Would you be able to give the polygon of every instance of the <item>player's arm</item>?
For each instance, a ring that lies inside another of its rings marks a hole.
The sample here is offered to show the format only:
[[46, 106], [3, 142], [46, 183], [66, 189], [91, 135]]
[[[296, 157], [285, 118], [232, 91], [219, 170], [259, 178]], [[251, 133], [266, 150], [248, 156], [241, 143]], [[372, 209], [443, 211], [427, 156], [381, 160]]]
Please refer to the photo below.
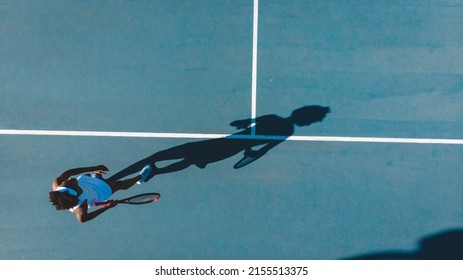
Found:
[[106, 171], [109, 171], [107, 167], [103, 165], [97, 165], [99, 166], [82, 167], [71, 169], [65, 171], [55, 179], [53, 180], [52, 185], [52, 190], [55, 191], [58, 186], [64, 181], [65, 181], [71, 177], [77, 175], [88, 172], [94, 172], [100, 174], [105, 174]]
[[[238, 129], [245, 129], [250, 127], [253, 122], [253, 119], [250, 118], [248, 119], [237, 120], [230, 123], [230, 126], [236, 127]], [[274, 119], [276, 115], [263, 115], [265, 116], [261, 116], [254, 119], [254, 124], [257, 125], [262, 122], [263, 123], [272, 121], [273, 117]]]
[[76, 216], [77, 219], [80, 223], [84, 223], [93, 219], [109, 209], [117, 205], [117, 201], [113, 201], [107, 206], [91, 212], [88, 212], [88, 206], [87, 201], [84, 201], [81, 205], [73, 210], [73, 212]]
[[252, 123], [252, 119], [244, 119], [242, 120], [237, 120], [230, 123], [230, 126], [236, 127], [238, 129], [244, 129], [248, 128], [251, 124]]

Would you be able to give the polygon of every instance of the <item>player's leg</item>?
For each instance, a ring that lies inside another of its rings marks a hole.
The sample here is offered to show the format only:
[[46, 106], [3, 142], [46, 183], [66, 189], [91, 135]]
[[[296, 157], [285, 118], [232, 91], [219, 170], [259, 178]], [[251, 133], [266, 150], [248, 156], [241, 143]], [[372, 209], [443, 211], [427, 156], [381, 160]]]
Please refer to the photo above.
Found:
[[111, 181], [107, 182], [108, 184], [111, 188], [113, 193], [120, 190], [126, 190], [133, 186], [134, 185], [142, 178], [141, 175], [137, 175], [137, 176], [125, 180], [117, 181]]
[[140, 172], [137, 176], [125, 180], [115, 181], [111, 181], [107, 182], [108, 184], [111, 188], [113, 192], [113, 193], [119, 190], [126, 190], [128, 189], [137, 183], [140, 184], [146, 181], [148, 176], [151, 173], [152, 169], [150, 165], [146, 165]]

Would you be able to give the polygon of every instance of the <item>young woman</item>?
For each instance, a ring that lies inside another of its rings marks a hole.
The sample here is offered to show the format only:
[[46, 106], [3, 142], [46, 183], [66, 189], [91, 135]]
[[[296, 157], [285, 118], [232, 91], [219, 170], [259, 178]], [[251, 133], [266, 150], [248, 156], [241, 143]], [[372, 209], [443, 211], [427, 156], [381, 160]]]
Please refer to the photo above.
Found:
[[[56, 210], [69, 210], [75, 214], [79, 222], [84, 223], [96, 217], [107, 210], [117, 205], [117, 202], [112, 202], [109, 206], [97, 209], [98, 210], [89, 213], [88, 209], [94, 206], [96, 202], [103, 202], [109, 199], [112, 194], [119, 190], [127, 190], [136, 183], [140, 184], [145, 182], [152, 169], [151, 165], [146, 165], [137, 176], [125, 180], [115, 181], [106, 181], [100, 178], [90, 176], [90, 174], [80, 175], [80, 174], [92, 172], [97, 175], [102, 175], [109, 171], [107, 167], [102, 164], [97, 166], [76, 168], [65, 171], [52, 182], [52, 190], [49, 194], [49, 200], [55, 206]], [[79, 175], [76, 179], [71, 177]]]

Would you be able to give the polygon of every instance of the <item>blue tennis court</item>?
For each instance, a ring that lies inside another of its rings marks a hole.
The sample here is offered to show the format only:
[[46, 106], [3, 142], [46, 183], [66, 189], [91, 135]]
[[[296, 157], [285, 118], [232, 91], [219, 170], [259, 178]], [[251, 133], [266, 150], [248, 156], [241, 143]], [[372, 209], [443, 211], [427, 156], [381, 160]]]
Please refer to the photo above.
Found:
[[[260, 0], [210, 1], [4, 1], [0, 1], [0, 122], [1, 166], [0, 259], [7, 260], [258, 260], [431, 259], [463, 259], [463, 166], [463, 2], [458, 0], [392, 1], [306, 1]], [[114, 199], [149, 192], [161, 193], [159, 202], [142, 206], [120, 205], [81, 225], [72, 213], [55, 210], [48, 200], [52, 180], [67, 169], [103, 164], [110, 168], [106, 178], [118, 179], [138, 172], [142, 163], [152, 162], [164, 171], [143, 184], [115, 194]], [[265, 151], [258, 159], [240, 168], [233, 168], [248, 149]], [[303, 126], [293, 116], [305, 108]], [[321, 117], [315, 108], [326, 108]]]

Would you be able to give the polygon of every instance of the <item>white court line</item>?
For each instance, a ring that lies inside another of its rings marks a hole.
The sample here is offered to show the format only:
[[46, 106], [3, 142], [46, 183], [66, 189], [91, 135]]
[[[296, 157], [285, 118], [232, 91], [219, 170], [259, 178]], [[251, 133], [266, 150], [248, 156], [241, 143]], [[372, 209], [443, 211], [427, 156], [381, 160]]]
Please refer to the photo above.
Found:
[[252, 64], [252, 96], [251, 107], [252, 105], [251, 112], [251, 135], [256, 135], [255, 126], [255, 120], [257, 112], [256, 113], [257, 85], [257, 62], [258, 40], [258, 0], [254, 0], [254, 4], [253, 29], [253, 41]]
[[279, 140], [323, 142], [346, 142], [369, 143], [393, 143], [416, 144], [436, 144], [459, 145], [463, 145], [463, 139], [446, 139], [424, 138], [394, 138], [372, 137], [349, 137], [327, 136], [268, 136], [262, 135], [210, 134], [188, 133], [163, 133], [141, 132], [121, 132], [99, 131], [73, 131], [51, 130], [26, 130], [4, 129], [0, 129], [0, 135], [18, 135], [41, 136], [75, 136], [98, 137], [120, 137], [143, 138], [163, 138], [204, 139], [226, 138], [235, 139], [262, 140]]

